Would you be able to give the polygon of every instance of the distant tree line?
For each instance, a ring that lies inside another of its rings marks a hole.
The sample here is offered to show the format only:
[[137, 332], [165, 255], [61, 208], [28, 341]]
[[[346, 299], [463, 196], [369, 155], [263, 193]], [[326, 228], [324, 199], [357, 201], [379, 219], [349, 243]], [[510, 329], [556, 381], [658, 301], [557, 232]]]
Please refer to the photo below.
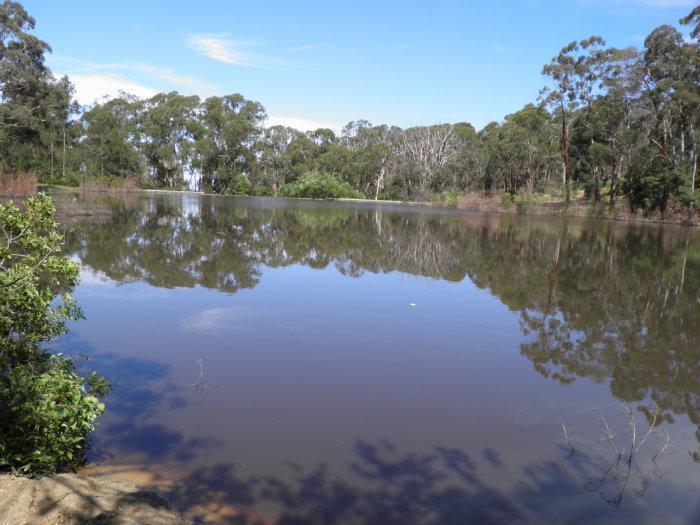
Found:
[[624, 198], [632, 210], [665, 211], [670, 202], [689, 208], [698, 204], [697, 160], [700, 123], [700, 5], [679, 22], [691, 28], [689, 38], [670, 25], [659, 26], [646, 37], [643, 48], [614, 49], [597, 36], [569, 44], [542, 69], [547, 84], [537, 101], [478, 131], [469, 123], [441, 124], [404, 129], [357, 120], [346, 125], [339, 135], [327, 128], [305, 133], [285, 126], [265, 127], [266, 113], [262, 105], [237, 94], [205, 99], [164, 92], [144, 100], [127, 94], [83, 108], [75, 102], [69, 78], [56, 79], [43, 61], [50, 46], [31, 34], [35, 21], [20, 4], [5, 0], [0, 7], [0, 165], [5, 172], [31, 172], [46, 181], [76, 184], [85, 177], [136, 178], [146, 187], [178, 188], [189, 187], [218, 193], [301, 196], [361, 196], [378, 199], [422, 200], [472, 191], [526, 197], [546, 193], [567, 200], [581, 193], [596, 204]]

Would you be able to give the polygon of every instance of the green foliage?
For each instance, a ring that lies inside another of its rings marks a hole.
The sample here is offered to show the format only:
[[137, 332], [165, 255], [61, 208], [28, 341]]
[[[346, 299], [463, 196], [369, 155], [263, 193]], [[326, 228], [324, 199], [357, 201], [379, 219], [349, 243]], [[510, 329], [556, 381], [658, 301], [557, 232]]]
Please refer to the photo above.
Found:
[[144, 171], [143, 160], [137, 146], [138, 122], [142, 103], [133, 97], [120, 97], [94, 106], [82, 115], [81, 120], [84, 130], [85, 139], [81, 144], [81, 156], [89, 175], [105, 177], [141, 177]]
[[647, 166], [639, 167], [636, 173], [632, 172], [631, 176], [624, 181], [623, 190], [628, 193], [632, 210], [640, 209], [647, 213], [657, 210], [664, 212], [671, 198], [675, 196], [681, 204], [688, 206], [693, 204], [695, 196], [690, 190], [690, 170], [686, 167], [675, 169], [669, 169], [664, 167], [663, 163], [657, 160], [648, 164]]
[[[377, 199], [424, 200], [454, 201], [450, 193], [560, 194], [567, 202], [576, 197], [573, 188], [581, 188], [596, 205], [606, 197], [614, 210], [618, 197], [625, 197], [632, 209], [664, 209], [669, 200], [692, 209], [697, 199], [697, 159], [700, 154], [700, 84], [697, 72], [700, 63], [699, 8], [694, 9], [680, 22], [689, 26], [691, 39], [671, 25], [660, 25], [648, 35], [642, 48], [611, 49], [599, 35], [567, 44], [541, 71], [548, 81], [537, 104], [530, 104], [477, 132], [468, 122], [420, 126], [404, 129], [357, 120], [346, 125], [340, 134], [324, 128], [304, 132], [283, 126], [266, 127], [264, 106], [237, 93], [201, 99], [172, 92], [157, 94], [143, 101], [126, 93], [80, 112], [69, 78], [56, 79], [44, 62], [50, 45], [33, 35], [35, 21], [19, 3], [6, 0], [0, 4], [0, 171], [33, 173], [41, 180], [71, 186], [94, 176], [135, 179], [145, 188], [181, 189], [193, 185], [205, 192], [240, 194], [343, 196], [364, 194]], [[315, 178], [299, 181], [306, 173], [332, 173], [336, 182]], [[521, 197], [520, 210], [531, 208]]]
[[462, 195], [460, 191], [448, 190], [438, 193], [433, 193], [429, 195], [429, 201], [442, 205], [452, 207], [456, 207], [459, 199]]
[[78, 273], [77, 265], [61, 255], [62, 237], [58, 232], [53, 217], [53, 204], [48, 196], [41, 194], [27, 200], [25, 213], [11, 203], [7, 205], [0, 205], [0, 230], [9, 241], [0, 243], [0, 338], [3, 346], [0, 355], [0, 370], [17, 363], [27, 363], [39, 351], [39, 344], [65, 332], [65, 319], [76, 319], [81, 314], [69, 295], [64, 294], [58, 302], [54, 300], [58, 292], [70, 289], [77, 283]]
[[513, 198], [512, 200], [515, 205], [518, 212], [521, 213], [528, 213], [532, 211], [538, 203], [537, 195], [530, 193], [523, 189], [521, 189]]
[[285, 197], [327, 199], [346, 198], [364, 198], [364, 195], [349, 184], [338, 177], [330, 173], [317, 171], [312, 171], [304, 174], [295, 182], [283, 184], [280, 189], [280, 195]]
[[86, 436], [94, 430], [96, 420], [104, 411], [104, 407], [95, 396], [89, 392], [84, 378], [75, 373], [70, 361], [60, 356], [51, 356], [45, 366], [45, 370], [38, 372], [34, 366], [26, 365], [14, 367], [0, 377], [0, 405], [2, 409], [0, 416], [0, 469], [10, 467], [15, 474], [34, 475], [44, 475], [68, 468], [75, 468], [82, 463], [86, 446]]
[[512, 195], [506, 192], [504, 192], [500, 194], [500, 203], [502, 207], [506, 210], [510, 210], [513, 206], [513, 199]]
[[79, 267], [61, 253], [63, 239], [55, 227], [53, 203], [47, 195], [41, 194], [26, 200], [24, 212], [12, 204], [0, 205], [0, 237], [6, 240], [0, 244], [0, 466], [25, 474], [44, 474], [73, 466], [81, 457], [87, 434], [93, 429], [95, 420], [104, 410], [93, 395], [88, 394], [89, 384], [94, 385], [94, 394], [105, 393], [106, 386], [99, 376], [93, 375], [86, 380], [77, 374], [69, 360], [49, 355], [41, 345], [66, 331], [66, 321], [80, 317], [80, 311], [68, 293], [77, 283]]
[[269, 187], [263, 186], [259, 186], [255, 188], [254, 187], [251, 194], [255, 196], [261, 196], [259, 197], [267, 196], [271, 196], [273, 195], [272, 191]]
[[244, 174], [237, 174], [233, 179], [229, 185], [227, 191], [228, 194], [233, 195], [250, 195], [252, 191], [252, 186], [248, 177]]

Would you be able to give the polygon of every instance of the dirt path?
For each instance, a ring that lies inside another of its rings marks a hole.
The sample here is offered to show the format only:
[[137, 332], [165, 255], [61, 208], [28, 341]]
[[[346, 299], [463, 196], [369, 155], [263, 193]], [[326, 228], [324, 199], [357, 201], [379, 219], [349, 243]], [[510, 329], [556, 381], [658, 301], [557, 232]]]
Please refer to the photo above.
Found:
[[192, 525], [191, 521], [184, 517], [182, 513], [174, 509], [162, 498], [155, 494], [128, 483], [110, 478], [93, 477], [76, 474], [62, 474], [37, 480], [0, 475], [0, 524], [5, 525], [99, 525]]

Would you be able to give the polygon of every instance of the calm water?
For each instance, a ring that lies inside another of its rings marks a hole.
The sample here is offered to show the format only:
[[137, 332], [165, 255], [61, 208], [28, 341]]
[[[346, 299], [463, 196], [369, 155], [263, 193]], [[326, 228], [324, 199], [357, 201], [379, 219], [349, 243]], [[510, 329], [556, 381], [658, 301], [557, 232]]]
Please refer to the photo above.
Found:
[[[86, 315], [55, 346], [56, 350], [95, 354], [86, 367], [101, 370], [116, 386], [106, 401], [109, 411], [94, 439], [96, 470], [140, 476], [214, 523], [346, 524], [631, 523], [700, 523], [700, 232], [690, 229], [597, 222], [466, 214], [399, 207], [175, 195], [131, 195], [111, 201], [112, 215], [73, 222], [66, 226], [67, 252], [81, 264], [82, 281], [75, 294]], [[662, 410], [660, 427], [669, 432], [671, 447], [660, 454], [667, 434], [653, 432], [629, 461], [631, 434], [624, 403], [634, 414], [637, 445], [648, 430], [649, 405], [654, 400]], [[624, 454], [620, 462], [604, 436], [598, 416], [604, 416]], [[562, 435], [562, 422], [568, 430], [573, 452]]]

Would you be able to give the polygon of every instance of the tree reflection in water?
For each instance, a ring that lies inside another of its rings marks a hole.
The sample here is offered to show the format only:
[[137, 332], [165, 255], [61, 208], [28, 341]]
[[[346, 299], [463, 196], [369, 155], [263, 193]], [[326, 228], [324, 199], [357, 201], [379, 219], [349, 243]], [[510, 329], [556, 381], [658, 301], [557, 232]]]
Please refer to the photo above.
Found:
[[[373, 207], [340, 204], [296, 203], [292, 205], [273, 200], [241, 199], [232, 207], [230, 199], [198, 196], [152, 196], [111, 203], [112, 213], [106, 222], [80, 221], [66, 229], [68, 253], [78, 256], [83, 264], [119, 282], [142, 281], [163, 288], [200, 286], [231, 293], [258, 285], [267, 269], [299, 264], [315, 268], [334, 266], [345, 276], [359, 276], [366, 272], [397, 272], [456, 282], [469, 278], [475, 285], [488, 291], [519, 316], [523, 340], [519, 349], [538, 373], [566, 385], [581, 377], [609, 385], [613, 397], [633, 405], [657, 404], [660, 418], [670, 423], [681, 413], [700, 428], [700, 239], [696, 231], [684, 228], [499, 216], [425, 212], [409, 208]], [[472, 477], [468, 459], [442, 449], [429, 459], [414, 457], [391, 467], [380, 464], [378, 449], [359, 443], [358, 452], [375, 470], [358, 467], [358, 475], [387, 476], [411, 465], [422, 474], [404, 482], [395, 494], [375, 493], [371, 505], [363, 494], [367, 523], [400, 523], [392, 505], [398, 500], [441, 510], [441, 503], [420, 499], [426, 494], [454, 509], [469, 504], [462, 497], [488, 502], [498, 497]], [[439, 460], [472, 485], [473, 492], [452, 493], [427, 490], [434, 480], [430, 464]], [[356, 492], [324, 479], [327, 474], [321, 469], [309, 478], [323, 480], [323, 502], [349, 506], [356, 513]], [[301, 505], [289, 488], [271, 483], [264, 489], [278, 499]], [[336, 523], [322, 517], [325, 509], [315, 509], [316, 523]], [[435, 523], [457, 523], [444, 513]], [[488, 524], [487, 515], [474, 514], [472, 519]], [[496, 505], [507, 515], [509, 507], [505, 503]], [[689, 451], [695, 460], [700, 461], [699, 451]], [[646, 420], [652, 422], [651, 412], [645, 411]], [[505, 515], [493, 519], [507, 522]], [[308, 523], [290, 520], [284, 523]]]

